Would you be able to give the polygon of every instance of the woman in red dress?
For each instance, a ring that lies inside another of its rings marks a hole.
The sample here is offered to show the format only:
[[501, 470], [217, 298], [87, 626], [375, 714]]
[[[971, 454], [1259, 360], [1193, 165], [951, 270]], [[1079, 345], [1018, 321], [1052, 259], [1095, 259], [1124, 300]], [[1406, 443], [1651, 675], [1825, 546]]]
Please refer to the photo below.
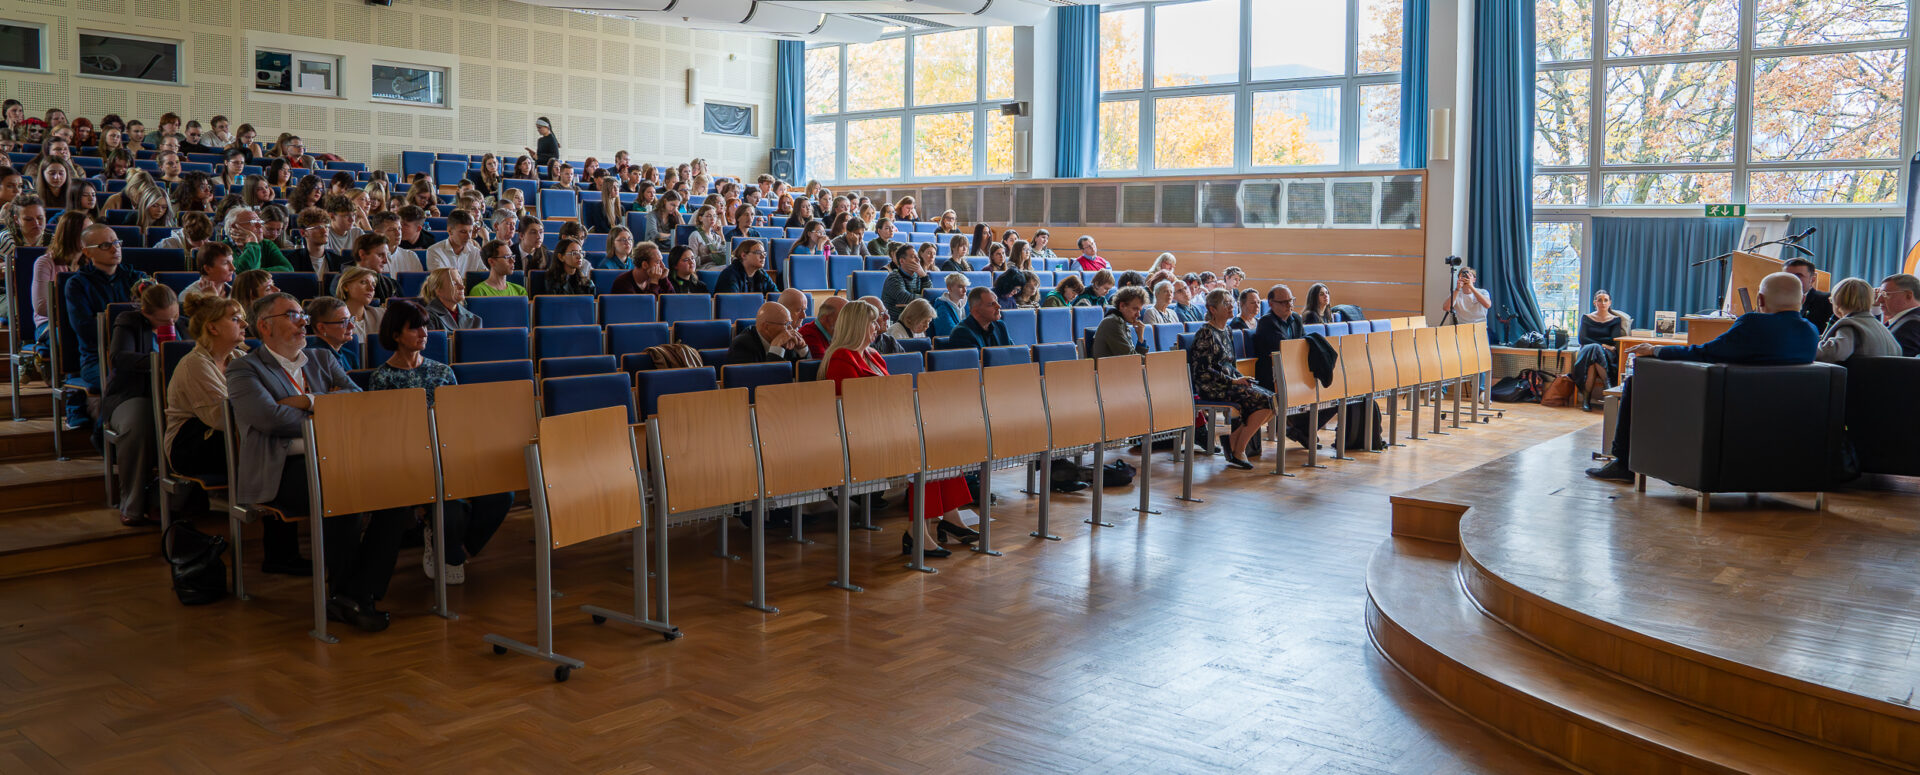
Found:
[[[838, 389], [844, 379], [889, 375], [886, 364], [881, 355], [870, 347], [878, 332], [879, 312], [867, 303], [852, 302], [842, 308], [835, 322], [833, 338], [823, 359], [819, 379], [833, 381]], [[947, 557], [951, 552], [934, 544], [935, 532], [959, 534], [964, 542], [978, 534], [959, 524], [957, 510], [971, 503], [973, 499], [963, 476], [927, 481], [922, 519], [939, 522], [923, 531], [926, 557]], [[903, 534], [903, 554], [912, 552], [912, 534], [910, 530]]]

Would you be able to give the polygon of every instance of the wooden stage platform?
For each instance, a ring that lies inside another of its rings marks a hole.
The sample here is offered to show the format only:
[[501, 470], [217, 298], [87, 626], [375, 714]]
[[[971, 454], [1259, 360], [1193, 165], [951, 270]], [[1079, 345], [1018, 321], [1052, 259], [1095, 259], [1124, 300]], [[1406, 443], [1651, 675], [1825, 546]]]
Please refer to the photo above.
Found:
[[1920, 710], [1913, 706], [1920, 613], [1914, 606], [1920, 578], [1920, 487], [1910, 480], [1871, 478], [1829, 498], [1826, 512], [1813, 511], [1813, 495], [1717, 496], [1713, 512], [1695, 512], [1691, 492], [1654, 480], [1646, 493], [1583, 476], [1600, 431], [1589, 427], [1394, 497], [1396, 537], [1379, 547], [1369, 572], [1369, 626], [1378, 648], [1439, 698], [1501, 732], [1584, 770], [1621, 772], [1682, 771], [1864, 772], [1920, 769]]

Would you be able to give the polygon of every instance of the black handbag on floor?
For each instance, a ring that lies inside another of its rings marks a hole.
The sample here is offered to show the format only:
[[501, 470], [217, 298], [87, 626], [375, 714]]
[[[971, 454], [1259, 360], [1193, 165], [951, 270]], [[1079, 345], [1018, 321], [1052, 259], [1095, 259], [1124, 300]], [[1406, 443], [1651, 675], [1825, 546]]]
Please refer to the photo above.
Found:
[[162, 552], [170, 567], [175, 594], [183, 605], [202, 605], [219, 601], [227, 595], [227, 569], [223, 558], [228, 546], [227, 538], [200, 532], [185, 520], [174, 520], [162, 535]]

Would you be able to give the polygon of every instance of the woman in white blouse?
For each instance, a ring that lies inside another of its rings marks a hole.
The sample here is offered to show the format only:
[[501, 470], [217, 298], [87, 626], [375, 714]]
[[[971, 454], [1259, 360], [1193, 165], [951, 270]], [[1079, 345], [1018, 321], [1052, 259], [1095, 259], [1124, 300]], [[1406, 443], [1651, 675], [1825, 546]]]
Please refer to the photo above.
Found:
[[206, 476], [225, 472], [224, 430], [224, 406], [227, 396], [225, 368], [241, 352], [247, 329], [240, 304], [231, 298], [209, 294], [191, 294], [181, 304], [188, 334], [196, 344], [174, 369], [167, 387], [163, 446], [171, 469], [189, 476]]
[[365, 267], [354, 266], [348, 268], [342, 275], [337, 289], [338, 295], [346, 304], [352, 335], [362, 341], [369, 341], [373, 338], [377, 338], [384, 311], [382, 307], [372, 306], [376, 293], [375, 289], [378, 273]]

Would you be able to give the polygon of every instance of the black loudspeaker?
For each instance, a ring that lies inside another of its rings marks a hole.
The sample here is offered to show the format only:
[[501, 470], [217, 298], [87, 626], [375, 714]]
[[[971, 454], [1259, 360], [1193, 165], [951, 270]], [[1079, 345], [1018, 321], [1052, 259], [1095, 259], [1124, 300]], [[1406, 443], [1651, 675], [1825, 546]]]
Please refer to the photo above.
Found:
[[792, 183], [794, 176], [795, 149], [789, 148], [775, 148], [770, 151], [770, 172], [776, 179]]

